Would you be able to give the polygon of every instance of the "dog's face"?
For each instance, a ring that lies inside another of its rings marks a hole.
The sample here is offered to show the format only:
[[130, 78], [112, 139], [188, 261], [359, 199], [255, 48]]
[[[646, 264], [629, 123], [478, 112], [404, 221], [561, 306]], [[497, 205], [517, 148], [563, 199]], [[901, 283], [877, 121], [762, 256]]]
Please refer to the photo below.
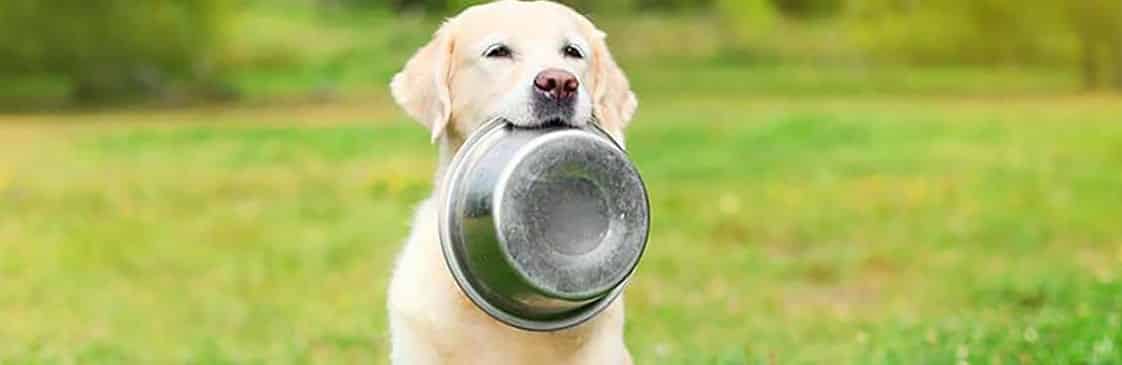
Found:
[[408, 114], [431, 129], [434, 141], [446, 135], [458, 141], [489, 119], [504, 118], [518, 126], [531, 127], [554, 123], [581, 126], [596, 118], [611, 133], [619, 137], [635, 110], [637, 103], [626, 78], [607, 50], [604, 34], [578, 13], [562, 5], [544, 1], [529, 2], [506, 0], [472, 7], [446, 22], [435, 34], [433, 39], [413, 56], [390, 84], [395, 99]]

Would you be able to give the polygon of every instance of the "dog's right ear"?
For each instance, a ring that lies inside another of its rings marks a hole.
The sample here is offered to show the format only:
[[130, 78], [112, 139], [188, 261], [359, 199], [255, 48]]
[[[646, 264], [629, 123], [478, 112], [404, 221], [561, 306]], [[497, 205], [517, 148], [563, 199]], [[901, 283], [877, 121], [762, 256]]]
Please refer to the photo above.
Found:
[[418, 121], [431, 130], [431, 137], [434, 142], [443, 134], [451, 116], [451, 107], [450, 92], [448, 84], [451, 70], [450, 66], [453, 49], [453, 43], [446, 23], [434, 35], [433, 39], [418, 51], [406, 64], [403, 70], [394, 76], [390, 85], [392, 96], [408, 115]]

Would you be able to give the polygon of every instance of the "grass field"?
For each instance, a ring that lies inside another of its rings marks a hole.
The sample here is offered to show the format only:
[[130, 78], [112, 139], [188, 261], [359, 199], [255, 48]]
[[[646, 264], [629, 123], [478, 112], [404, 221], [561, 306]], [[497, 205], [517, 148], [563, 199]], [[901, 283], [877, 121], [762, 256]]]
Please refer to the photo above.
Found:
[[[1122, 99], [1116, 96], [1046, 96], [1005, 90], [958, 98], [940, 90], [954, 75], [917, 75], [918, 84], [886, 87], [906, 92], [774, 93], [760, 83], [768, 75], [651, 73], [637, 79], [642, 104], [628, 143], [649, 185], [653, 206], [653, 240], [628, 293], [628, 342], [639, 364], [855, 363], [860, 364], [1122, 364]], [[269, 104], [183, 109], [44, 113], [0, 116], [0, 364], [321, 364], [386, 363], [387, 346], [384, 292], [393, 257], [407, 231], [411, 208], [429, 193], [435, 152], [420, 127], [404, 119], [381, 92], [324, 104]], [[779, 83], [799, 77], [771, 76]]]

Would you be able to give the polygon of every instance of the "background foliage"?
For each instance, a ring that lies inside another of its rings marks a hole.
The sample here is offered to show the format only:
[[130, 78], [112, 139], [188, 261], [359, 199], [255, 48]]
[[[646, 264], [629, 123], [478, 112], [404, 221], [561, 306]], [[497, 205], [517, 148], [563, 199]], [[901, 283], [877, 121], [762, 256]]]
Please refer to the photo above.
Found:
[[[623, 54], [625, 59], [674, 58], [710, 59], [729, 64], [793, 63], [836, 65], [981, 65], [990, 67], [1035, 66], [1077, 71], [1085, 87], [1113, 86], [1122, 89], [1122, 5], [1114, 0], [1028, 1], [996, 0], [630, 0], [608, 1], [567, 0], [572, 5], [610, 27], [629, 18], [661, 18], [695, 38], [710, 38], [711, 46], [696, 48], [673, 32], [644, 36], [656, 43], [668, 42], [669, 48]], [[397, 53], [398, 41], [358, 45], [326, 56], [319, 45], [283, 40], [274, 33], [294, 29], [270, 29], [278, 11], [269, 8], [307, 9], [305, 16], [356, 21], [413, 32], [404, 19], [433, 19], [480, 1], [466, 0], [281, 0], [276, 2], [209, 0], [45, 0], [0, 0], [0, 75], [22, 80], [51, 80], [74, 101], [101, 101], [140, 96], [232, 98], [244, 92], [235, 80], [279, 68], [334, 67], [331, 72], [349, 72], [346, 65], [359, 58], [387, 58]], [[314, 92], [332, 89], [327, 79]], [[383, 34], [403, 39], [412, 37], [390, 31]]]
[[169, 0], [147, 1], [97, 0], [0, 0], [0, 71], [8, 75], [33, 73], [57, 75], [71, 84], [74, 97], [82, 101], [165, 92], [168, 83], [174, 81], [205, 82], [218, 78], [218, 63], [230, 31], [235, 9], [224, 0]]

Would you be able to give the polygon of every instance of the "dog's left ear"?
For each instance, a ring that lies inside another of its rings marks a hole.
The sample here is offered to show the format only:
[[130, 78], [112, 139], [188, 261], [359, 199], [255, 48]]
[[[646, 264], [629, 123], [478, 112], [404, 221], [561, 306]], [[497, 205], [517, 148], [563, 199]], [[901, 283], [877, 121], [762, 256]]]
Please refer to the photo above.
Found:
[[418, 51], [406, 64], [403, 70], [394, 76], [390, 85], [392, 96], [407, 114], [431, 130], [431, 137], [434, 142], [443, 134], [451, 116], [451, 98], [448, 84], [451, 70], [450, 66], [453, 49], [453, 43], [450, 34], [450, 25], [446, 24], [434, 34], [433, 39]]
[[636, 96], [632, 91], [627, 77], [615, 62], [607, 47], [605, 34], [597, 29], [591, 42], [593, 54], [591, 66], [592, 70], [591, 88], [593, 104], [593, 112], [603, 127], [622, 138], [622, 131], [628, 125], [636, 110], [638, 104]]

